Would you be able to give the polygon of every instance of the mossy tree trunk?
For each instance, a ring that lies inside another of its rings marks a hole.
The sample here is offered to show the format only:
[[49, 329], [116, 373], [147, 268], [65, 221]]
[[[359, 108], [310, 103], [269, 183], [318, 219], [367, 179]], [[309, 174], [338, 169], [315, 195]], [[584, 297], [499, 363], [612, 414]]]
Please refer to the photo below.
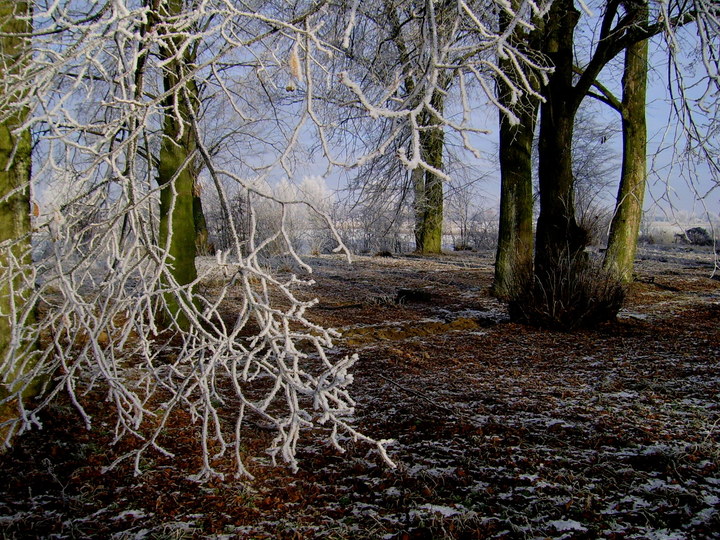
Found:
[[[552, 266], [552, 261], [560, 256], [572, 259], [580, 255], [588, 240], [588, 234], [579, 227], [575, 218], [571, 153], [573, 122], [579, 106], [608, 62], [624, 51], [662, 31], [663, 24], [648, 24], [647, 0], [615, 1], [605, 3], [595, 48], [584, 68], [578, 74], [573, 64], [574, 34], [580, 15], [572, 0], [555, 0], [545, 20], [543, 32], [543, 51], [555, 67], [548, 84], [541, 89], [546, 102], [541, 106], [541, 121], [539, 151], [540, 214], [537, 226], [535, 252], [535, 274], [538, 279]], [[684, 24], [692, 20], [692, 13], [679, 16], [675, 23]], [[618, 13], [621, 6], [626, 13]], [[636, 118], [627, 123], [634, 123]]]
[[[195, 169], [193, 162], [196, 148], [191, 118], [197, 108], [198, 91], [193, 81], [183, 82], [187, 67], [193, 65], [194, 49], [183, 46], [183, 36], [166, 35], [160, 45], [160, 56], [163, 61], [169, 60], [163, 70], [163, 88], [167, 95], [163, 102], [164, 111], [163, 134], [159, 156], [157, 181], [161, 187], [159, 241], [160, 247], [168, 249], [170, 270], [175, 281], [181, 286], [187, 286], [197, 278], [195, 262], [196, 253], [195, 200]], [[170, 293], [166, 295], [167, 312], [160, 314], [161, 322], [167, 324], [166, 316], [175, 319], [182, 329], [190, 325], [181, 308], [186, 294], [192, 294], [187, 288], [182, 294]], [[183, 12], [183, 0], [167, 0], [158, 5], [160, 15], [170, 18]], [[184, 49], [185, 54], [178, 53]]]
[[[415, 252], [422, 254], [430, 254], [441, 253], [444, 210], [444, 186], [442, 178], [427, 169], [418, 167], [411, 172], [411, 180], [414, 197], [414, 222]], [[439, 171], [443, 170], [444, 132], [441, 121], [430, 111], [426, 109], [419, 114], [417, 121], [420, 131], [418, 135], [421, 157], [424, 162]], [[392, 30], [392, 39], [399, 53], [398, 64], [407, 65], [413, 62], [413, 53], [417, 48], [417, 43], [406, 43], [403, 37], [403, 24], [398, 15], [398, 8], [403, 5], [405, 9], [411, 8], [408, 4], [396, 3], [386, 0], [384, 4], [387, 20]], [[448, 90], [452, 80], [448, 77], [439, 82], [439, 88], [433, 90], [430, 103], [436, 112], [442, 116], [444, 109], [444, 92]], [[404, 81], [404, 90], [407, 96], [415, 95], [417, 88], [417, 82], [414, 75], [407, 74]], [[444, 7], [439, 7], [436, 16], [438, 31], [442, 33], [445, 23], [445, 10], [449, 5]]]
[[[32, 290], [30, 189], [31, 167], [31, 136], [28, 130], [17, 132], [27, 118], [28, 110], [20, 109], [16, 111], [0, 111], [4, 120], [0, 124], [0, 246], [0, 272], [3, 276], [0, 287], [0, 401], [22, 391], [23, 397], [31, 397], [39, 392], [40, 381], [21, 381], [34, 367], [35, 340], [20, 338], [18, 325], [31, 325], [34, 321], [34, 306], [28, 304]], [[9, 80], [19, 75], [30, 58], [30, 42], [27, 36], [32, 30], [30, 2], [14, 0], [0, 0], [0, 79]], [[0, 408], [0, 418], [13, 413], [11, 403]], [[10, 103], [19, 99], [19, 96], [3, 96]]]
[[[613, 272], [626, 283], [632, 280], [637, 241], [641, 223], [647, 174], [646, 164], [647, 158], [646, 97], [648, 63], [648, 39], [631, 45], [626, 49], [622, 84], [623, 90], [622, 115], [623, 147], [622, 170], [615, 211], [611, 225], [609, 240], [604, 262], [605, 268]], [[638, 18], [647, 22], [648, 16], [648, 7], [646, 2], [635, 3], [630, 4], [638, 12]]]
[[[520, 119], [517, 125], [512, 126], [506, 114], [499, 112], [499, 157], [501, 176], [501, 191], [499, 224], [494, 279], [492, 293], [499, 298], [507, 298], [519, 276], [532, 268], [533, 222], [532, 147], [540, 100], [526, 95], [513, 103], [511, 90], [502, 79], [498, 78], [498, 98], [501, 104], [513, 112]], [[537, 46], [538, 31], [528, 33], [518, 28], [511, 39], [518, 47], [524, 44], [530, 47]], [[514, 67], [509, 59], [500, 59], [499, 66], [510, 79], [518, 83]], [[500, 19], [501, 28], [506, 28], [510, 22], [508, 16], [503, 12]], [[529, 80], [539, 89], [539, 82], [529, 73]]]
[[[429, 170], [417, 169], [412, 173], [415, 191], [415, 198], [416, 226], [415, 230], [416, 244], [416, 252], [423, 254], [437, 254], [442, 252], [442, 242], [444, 207], [444, 187], [442, 178]], [[419, 135], [423, 161], [440, 172], [443, 168], [444, 132], [439, 119], [435, 118], [430, 112], [425, 112], [420, 122], [423, 129]], [[435, 90], [431, 99], [431, 105], [440, 115], [443, 111], [444, 97], [440, 91]]]

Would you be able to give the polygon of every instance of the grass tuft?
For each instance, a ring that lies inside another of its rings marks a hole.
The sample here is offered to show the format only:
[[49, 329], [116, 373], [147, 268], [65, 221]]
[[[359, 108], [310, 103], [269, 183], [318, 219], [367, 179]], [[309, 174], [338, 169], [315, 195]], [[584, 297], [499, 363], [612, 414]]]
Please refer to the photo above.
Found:
[[610, 272], [603, 269], [599, 261], [592, 261], [585, 252], [573, 255], [561, 254], [549, 265], [549, 269], [534, 273], [529, 270], [517, 274], [509, 296], [509, 312], [512, 321], [550, 329], [570, 331], [580, 328], [592, 327], [600, 323], [614, 320], [625, 299], [626, 289], [622, 282]]

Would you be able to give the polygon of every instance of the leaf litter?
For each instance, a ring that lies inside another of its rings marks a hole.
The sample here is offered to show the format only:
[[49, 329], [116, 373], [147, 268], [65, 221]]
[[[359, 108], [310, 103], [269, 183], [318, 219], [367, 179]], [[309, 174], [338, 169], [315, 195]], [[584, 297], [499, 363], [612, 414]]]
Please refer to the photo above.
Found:
[[[101, 474], [119, 451], [108, 423], [103, 424], [103, 396], [90, 396], [96, 427], [88, 432], [67, 403], [57, 405], [43, 418], [44, 430], [27, 433], [1, 459], [0, 528], [5, 538], [431, 538], [716, 538], [720, 525], [720, 330], [720, 282], [710, 278], [708, 264], [713, 254], [703, 250], [646, 248], [641, 251], [628, 302], [617, 322], [570, 334], [544, 331], [508, 322], [503, 306], [488, 295], [493, 270], [490, 255], [451, 254], [431, 259], [361, 257], [351, 266], [330, 255], [311, 259], [319, 303], [313, 321], [347, 331], [335, 354], [361, 353], [355, 372], [356, 425], [371, 437], [396, 439], [388, 450], [399, 467], [391, 471], [370, 448], [346, 439], [343, 455], [310, 432], [304, 439], [296, 475], [261, 456], [249, 459], [254, 480], [196, 483], [189, 479], [201, 463], [189, 417], [177, 414], [166, 436], [177, 458], [158, 455], [143, 464], [143, 474], [135, 478], [129, 465]], [[246, 429], [244, 453], [256, 456], [274, 434], [259, 424]], [[416, 300], [396, 301], [398, 289], [424, 291]]]

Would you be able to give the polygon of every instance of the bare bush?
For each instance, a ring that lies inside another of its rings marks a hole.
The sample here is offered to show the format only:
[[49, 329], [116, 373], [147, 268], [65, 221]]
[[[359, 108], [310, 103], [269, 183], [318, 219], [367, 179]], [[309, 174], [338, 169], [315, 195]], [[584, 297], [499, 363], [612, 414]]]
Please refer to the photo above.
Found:
[[685, 234], [691, 245], [704, 246], [709, 246], [713, 245], [713, 239], [711, 235], [707, 231], [707, 230], [701, 227], [693, 227], [695, 228], [688, 229]]
[[566, 252], [557, 256], [556, 260], [541, 275], [533, 274], [530, 268], [518, 273], [510, 294], [509, 305], [510, 316], [513, 321], [548, 328], [568, 331], [585, 327], [591, 327], [599, 323], [614, 320], [625, 299], [626, 291], [621, 281], [601, 267], [600, 263], [589, 258], [585, 252], [572, 257]]

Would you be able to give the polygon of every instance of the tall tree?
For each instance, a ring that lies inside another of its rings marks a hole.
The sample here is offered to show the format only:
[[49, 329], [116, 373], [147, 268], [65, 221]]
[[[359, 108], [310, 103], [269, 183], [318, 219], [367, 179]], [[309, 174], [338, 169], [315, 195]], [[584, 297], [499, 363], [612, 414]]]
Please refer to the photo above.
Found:
[[[160, 57], [164, 65], [163, 72], [164, 110], [163, 132], [157, 168], [157, 181], [162, 188], [160, 194], [160, 220], [159, 243], [162, 248], [166, 248], [170, 258], [168, 265], [173, 278], [179, 286], [187, 286], [197, 279], [195, 260], [197, 252], [196, 214], [201, 212], [196, 189], [196, 168], [194, 164], [196, 145], [192, 119], [198, 108], [198, 89], [190, 72], [195, 62], [196, 44], [187, 45], [183, 30], [172, 27], [172, 20], [182, 14], [184, 0], [163, 0], [154, 8], [166, 23], [158, 27], [163, 38], [160, 44]], [[187, 327], [188, 321], [182, 312], [183, 295], [167, 294], [167, 315], [177, 319], [181, 326]]]
[[[436, 254], [442, 252], [442, 242], [444, 211], [444, 183], [442, 178], [432, 170], [419, 167], [412, 171], [413, 184], [415, 196], [415, 228], [416, 252], [424, 254]], [[439, 171], [443, 170], [444, 136], [444, 130], [439, 117], [433, 113], [443, 114], [444, 94], [445, 89], [437, 89], [433, 91], [431, 102], [431, 110], [425, 111], [419, 117], [419, 125], [424, 130], [419, 133], [422, 160], [435, 170]]]
[[[642, 215], [647, 173], [646, 91], [648, 66], [648, 39], [629, 45], [625, 52], [623, 80], [622, 79], [623, 94], [622, 109], [623, 154], [621, 175], [616, 206], [611, 226], [604, 266], [615, 273], [625, 282], [631, 281]], [[626, 2], [628, 12], [641, 24], [647, 24], [648, 16], [648, 6], [646, 2]]]
[[535, 272], [539, 279], [552, 268], [554, 260], [563, 255], [571, 259], [578, 257], [585, 247], [588, 239], [586, 232], [577, 223], [575, 212], [572, 165], [572, 148], [574, 119], [580, 104], [595, 83], [601, 71], [610, 61], [627, 48], [671, 27], [693, 20], [694, 14], [689, 8], [681, 8], [667, 22], [665, 14], [650, 24], [642, 15], [646, 10], [625, 7], [625, 13], [621, 12], [622, 3], [617, 0], [610, 0], [604, 3], [599, 33], [589, 60], [577, 76], [574, 55], [576, 43], [575, 32], [580, 16], [572, 0], [555, 0], [546, 18], [542, 50], [550, 59], [555, 69], [542, 89], [545, 101], [541, 108], [539, 155], [540, 214], [538, 218], [535, 255]]
[[30, 1], [2, 0], [0, 4], [0, 81], [6, 82], [0, 102], [0, 420], [4, 420], [13, 403], [5, 401], [16, 395], [27, 397], [37, 392], [39, 381], [21, 382], [22, 377], [31, 371], [36, 361], [32, 337], [22, 332], [22, 327], [33, 325], [34, 311], [30, 298], [33, 288], [32, 284], [30, 189], [31, 165], [31, 137], [29, 129], [22, 129], [29, 112], [26, 106], [18, 106], [27, 90], [13, 83], [22, 78], [22, 73], [31, 58], [29, 36], [32, 30], [31, 5]]
[[[414, 197], [415, 226], [414, 231], [416, 252], [424, 254], [441, 253], [444, 207], [444, 189], [442, 177], [435, 172], [443, 170], [443, 157], [445, 149], [445, 136], [442, 118], [444, 112], [445, 96], [452, 81], [451, 77], [446, 76], [438, 77], [437, 86], [429, 88], [429, 101], [424, 106], [423, 79], [430, 67], [424, 64], [431, 59], [417, 55], [423, 46], [422, 41], [424, 34], [436, 32], [435, 38], [447, 42], [452, 36], [446, 35], [452, 28], [445, 20], [450, 6], [426, 3], [421, 11], [411, 5], [385, 0], [384, 11], [391, 25], [391, 38], [396, 50], [398, 64], [405, 70], [404, 85], [404, 98], [413, 106], [421, 109], [416, 116], [418, 144], [420, 153], [420, 163], [410, 174]], [[433, 20], [432, 29], [428, 28], [429, 20]]]
[[[384, 0], [384, 18], [378, 17], [376, 5], [371, 2], [358, 4], [358, 18], [354, 12], [345, 35], [358, 38], [349, 40], [348, 56], [356, 59], [355, 44], [360, 42], [371, 49], [366, 58], [376, 59], [359, 72], [346, 72], [341, 80], [358, 99], [359, 107], [367, 111], [371, 119], [380, 119], [385, 126], [373, 142], [372, 159], [384, 160], [392, 149], [402, 165], [411, 170], [409, 191], [415, 194], [417, 251], [439, 251], [441, 207], [432, 203], [441, 201], [441, 180], [448, 181], [450, 176], [440, 168], [452, 137], [458, 137], [458, 147], [477, 157], [481, 154], [473, 145], [471, 134], [486, 131], [477, 126], [475, 91], [502, 107], [493, 88], [500, 58], [515, 70], [517, 77], [504, 79], [508, 87], [507, 99], [513, 101], [522, 95], [540, 97], [531, 80], [550, 69], [538, 53], [528, 54], [528, 47], [511, 38], [515, 30], [532, 28], [531, 19], [545, 13], [546, 5], [520, 0], [513, 5], [506, 2], [454, 2], [449, 0], [412, 2]], [[498, 30], [498, 11], [507, 13], [507, 28]], [[422, 246], [430, 237], [435, 240], [432, 248]], [[394, 59], [390, 68], [382, 62], [389, 58]], [[442, 139], [442, 154], [428, 147], [439, 148]], [[426, 233], [430, 227], [434, 228], [434, 234]], [[429, 228], [426, 217], [434, 222]]]
[[[524, 92], [518, 99], [515, 89], [522, 87], [520, 76], [527, 77], [535, 89], [539, 90], [540, 81], [535, 73], [518, 73], [510, 58], [500, 58], [498, 64], [503, 74], [497, 81], [498, 102], [504, 107], [499, 110], [499, 156], [501, 179], [501, 192], [498, 236], [493, 287], [493, 294], [501, 298], [508, 297], [517, 278], [532, 269], [533, 226], [533, 213], [532, 150], [537, 116], [540, 104], [539, 97]], [[537, 50], [541, 33], [538, 26], [532, 32], [522, 27], [516, 27], [509, 38], [514, 46]], [[512, 20], [504, 10], [500, 12], [500, 30], [507, 29]], [[514, 6], [516, 10], [520, 2], [515, 1]], [[512, 81], [511, 87], [507, 81]]]
[[555, 69], [542, 89], [545, 100], [541, 108], [539, 144], [539, 167], [538, 172], [540, 195], [540, 213], [538, 218], [535, 257], [536, 274], [541, 276], [553, 266], [563, 252], [567, 251], [571, 256], [583, 250], [586, 244], [585, 234], [576, 223], [571, 151], [575, 114], [585, 93], [574, 85], [574, 34], [581, 13], [574, 7], [574, 0], [555, 0], [547, 17], [544, 33], [543, 51], [549, 58]]

